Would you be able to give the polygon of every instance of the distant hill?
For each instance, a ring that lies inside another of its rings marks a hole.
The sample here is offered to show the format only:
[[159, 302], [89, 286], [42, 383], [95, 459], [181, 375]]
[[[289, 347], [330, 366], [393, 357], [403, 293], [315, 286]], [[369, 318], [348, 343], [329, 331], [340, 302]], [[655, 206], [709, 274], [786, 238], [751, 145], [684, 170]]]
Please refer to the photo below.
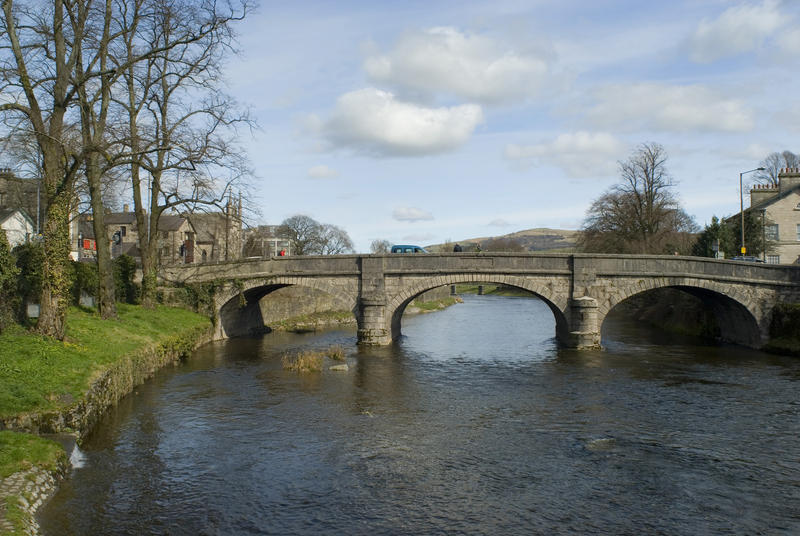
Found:
[[[505, 246], [514, 245], [526, 251], [537, 252], [571, 252], [575, 250], [578, 231], [543, 228], [537, 228], [491, 237], [470, 238], [456, 241], [463, 247], [464, 251], [468, 251], [480, 244], [481, 250], [508, 250]], [[425, 246], [431, 251], [452, 251], [453, 243]]]

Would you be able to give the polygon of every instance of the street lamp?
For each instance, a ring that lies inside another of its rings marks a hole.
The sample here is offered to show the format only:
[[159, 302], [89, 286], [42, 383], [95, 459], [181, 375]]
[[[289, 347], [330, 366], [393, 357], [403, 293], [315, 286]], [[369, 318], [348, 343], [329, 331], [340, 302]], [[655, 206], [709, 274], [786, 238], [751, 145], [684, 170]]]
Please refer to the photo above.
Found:
[[740, 173], [740, 205], [741, 227], [741, 246], [740, 253], [743, 257], [746, 253], [745, 240], [745, 225], [744, 221], [743, 200], [743, 175], [757, 171], [762, 171], [766, 168], [760, 167], [751, 170]]

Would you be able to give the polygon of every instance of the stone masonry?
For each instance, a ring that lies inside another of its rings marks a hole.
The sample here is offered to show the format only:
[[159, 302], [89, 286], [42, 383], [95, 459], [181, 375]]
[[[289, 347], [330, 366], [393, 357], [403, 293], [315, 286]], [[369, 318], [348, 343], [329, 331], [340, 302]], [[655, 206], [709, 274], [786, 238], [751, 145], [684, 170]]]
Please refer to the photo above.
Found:
[[330, 294], [341, 307], [352, 311], [357, 320], [359, 344], [386, 345], [400, 335], [402, 313], [414, 298], [433, 288], [461, 283], [489, 283], [510, 285], [529, 291], [541, 298], [553, 312], [556, 324], [556, 336], [563, 345], [575, 348], [599, 347], [602, 324], [609, 311], [617, 304], [636, 294], [659, 288], [676, 288], [699, 297], [716, 315], [726, 340], [757, 348], [766, 344], [773, 306], [779, 302], [800, 302], [800, 267], [759, 264], [691, 257], [633, 255], [488, 253], [411, 254], [281, 257], [204, 265], [165, 268], [161, 274], [162, 282], [169, 284], [215, 281], [224, 283], [215, 296], [217, 315], [215, 337], [224, 338], [264, 327], [258, 302], [273, 290], [292, 285], [306, 286]]

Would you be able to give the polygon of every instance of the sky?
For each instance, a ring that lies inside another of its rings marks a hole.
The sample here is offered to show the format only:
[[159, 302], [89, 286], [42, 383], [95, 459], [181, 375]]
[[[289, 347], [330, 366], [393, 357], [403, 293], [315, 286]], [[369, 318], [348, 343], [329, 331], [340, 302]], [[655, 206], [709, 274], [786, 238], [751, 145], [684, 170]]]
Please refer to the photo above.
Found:
[[258, 11], [238, 25], [240, 55], [229, 59], [225, 73], [229, 92], [249, 110], [260, 126], [242, 139], [254, 168], [249, 196], [258, 210], [249, 224], [275, 224], [300, 213], [347, 230], [358, 252], [368, 252], [373, 239], [421, 245], [500, 235], [531, 228], [579, 229], [591, 202], [619, 181], [618, 167], [641, 143], [660, 143], [668, 154], [667, 166], [684, 209], [702, 226], [717, 217], [739, 212], [739, 173], [753, 169], [772, 151], [800, 151], [800, 0], [679, 0], [644, 2], [640, 0], [416, 1], [262, 1]]

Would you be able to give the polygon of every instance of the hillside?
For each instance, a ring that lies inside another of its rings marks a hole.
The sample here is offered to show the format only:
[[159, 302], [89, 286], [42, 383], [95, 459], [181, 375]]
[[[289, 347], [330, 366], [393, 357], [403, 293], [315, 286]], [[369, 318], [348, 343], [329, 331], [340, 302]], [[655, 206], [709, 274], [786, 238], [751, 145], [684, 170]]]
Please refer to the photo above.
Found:
[[[578, 231], [543, 228], [537, 228], [491, 237], [468, 238], [456, 241], [467, 251], [473, 249], [478, 245], [485, 251], [493, 250], [502, 251], [521, 250], [535, 252], [565, 252], [574, 251], [577, 238]], [[451, 251], [454, 243], [437, 244], [426, 247], [431, 251]]]

